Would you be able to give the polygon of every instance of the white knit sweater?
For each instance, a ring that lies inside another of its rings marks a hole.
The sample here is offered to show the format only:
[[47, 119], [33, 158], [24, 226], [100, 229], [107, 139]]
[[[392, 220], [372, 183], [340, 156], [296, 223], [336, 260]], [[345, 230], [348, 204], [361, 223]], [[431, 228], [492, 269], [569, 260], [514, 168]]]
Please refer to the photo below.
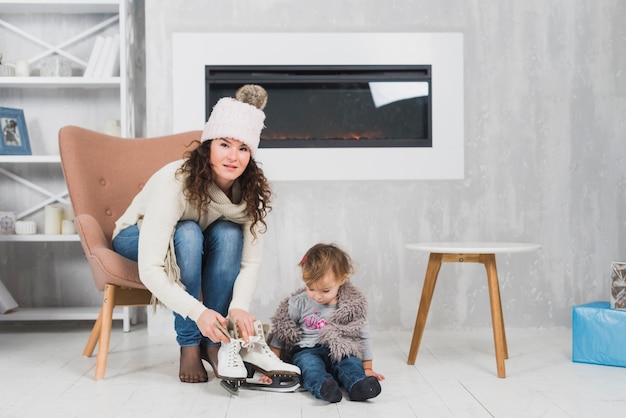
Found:
[[138, 250], [138, 262], [140, 279], [159, 301], [182, 316], [192, 318], [195, 322], [206, 308], [202, 303], [188, 293], [168, 276], [165, 266], [165, 261], [173, 232], [178, 220], [194, 220], [203, 230], [218, 219], [226, 219], [242, 225], [244, 241], [240, 271], [234, 286], [233, 297], [229, 309], [238, 308], [248, 311], [250, 303], [256, 289], [262, 254], [262, 246], [263, 234], [258, 233], [255, 240], [250, 231], [250, 220], [237, 183], [233, 189], [233, 202], [213, 183], [209, 188], [211, 201], [208, 212], [202, 216], [186, 199], [183, 193], [183, 183], [176, 178], [176, 172], [185, 160], [178, 160], [165, 166], [153, 175], [133, 200], [127, 210], [117, 221], [113, 237], [128, 226], [138, 224], [141, 231]]

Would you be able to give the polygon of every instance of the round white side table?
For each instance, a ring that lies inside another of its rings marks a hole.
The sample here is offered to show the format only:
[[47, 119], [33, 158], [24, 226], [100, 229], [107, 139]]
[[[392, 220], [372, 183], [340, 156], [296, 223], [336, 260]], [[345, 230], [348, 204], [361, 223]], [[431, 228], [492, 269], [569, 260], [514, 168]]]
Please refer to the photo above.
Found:
[[487, 274], [497, 368], [497, 375], [501, 378], [506, 377], [505, 365], [504, 360], [508, 358], [508, 352], [496, 265], [495, 254], [529, 252], [541, 248], [540, 244], [528, 243], [488, 242], [423, 242], [406, 244], [406, 249], [430, 253], [428, 265], [426, 271], [422, 293], [408, 357], [408, 364], [414, 364], [419, 348], [439, 271], [443, 262], [465, 262], [480, 263], [485, 266]]

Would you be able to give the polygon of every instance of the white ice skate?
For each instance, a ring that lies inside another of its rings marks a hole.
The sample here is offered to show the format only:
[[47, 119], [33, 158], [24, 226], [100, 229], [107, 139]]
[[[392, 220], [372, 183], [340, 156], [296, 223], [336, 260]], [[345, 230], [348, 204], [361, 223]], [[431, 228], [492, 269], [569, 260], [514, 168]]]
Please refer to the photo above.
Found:
[[227, 380], [242, 380], [246, 378], [247, 374], [245, 366], [240, 355], [240, 351], [243, 340], [231, 338], [230, 344], [222, 342], [218, 354], [218, 363], [217, 367], [219, 375], [218, 377]]
[[[267, 343], [262, 322], [258, 320], [254, 323], [256, 335], [249, 337], [249, 343], [243, 343], [240, 353], [240, 355], [248, 371], [245, 386], [254, 389], [284, 392], [295, 391], [300, 385], [300, 376], [301, 372], [298, 366], [281, 361], [271, 350]], [[261, 373], [273, 379], [271, 384], [267, 384], [259, 382], [258, 377], [258, 373], [255, 377], [255, 372]]]
[[221, 384], [228, 392], [234, 395], [238, 395], [238, 389], [242, 382], [246, 380], [248, 372], [241, 358], [240, 353], [244, 340], [236, 338], [230, 333], [225, 330], [220, 326], [219, 328], [231, 339], [229, 343], [222, 342], [218, 352], [217, 377], [222, 379]]

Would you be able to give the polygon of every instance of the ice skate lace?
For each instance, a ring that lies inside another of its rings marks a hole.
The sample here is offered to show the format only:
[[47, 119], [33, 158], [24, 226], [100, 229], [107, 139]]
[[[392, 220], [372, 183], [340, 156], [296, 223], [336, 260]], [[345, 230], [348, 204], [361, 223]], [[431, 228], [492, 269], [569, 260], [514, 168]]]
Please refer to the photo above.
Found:
[[227, 345], [229, 345], [227, 353], [228, 354], [227, 359], [227, 363], [228, 367], [242, 367], [243, 365], [241, 361], [237, 361], [241, 358], [239, 354], [241, 346], [243, 346], [245, 342], [243, 340], [231, 338], [231, 342]]
[[262, 337], [259, 335], [254, 335], [249, 337], [249, 342], [242, 341], [242, 348], [253, 349], [257, 344], [262, 349], [264, 353], [270, 357], [275, 358], [279, 358], [275, 354], [269, 347]]

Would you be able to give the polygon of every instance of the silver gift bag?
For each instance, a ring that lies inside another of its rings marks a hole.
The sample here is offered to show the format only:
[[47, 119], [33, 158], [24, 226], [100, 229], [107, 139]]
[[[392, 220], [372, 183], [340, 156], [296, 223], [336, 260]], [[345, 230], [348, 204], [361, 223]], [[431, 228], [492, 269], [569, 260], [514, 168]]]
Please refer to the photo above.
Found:
[[611, 265], [612, 269], [611, 278], [611, 308], [614, 309], [626, 310], [626, 262], [613, 262]]
[[18, 307], [18, 305], [8, 290], [0, 280], [0, 314], [5, 314]]

